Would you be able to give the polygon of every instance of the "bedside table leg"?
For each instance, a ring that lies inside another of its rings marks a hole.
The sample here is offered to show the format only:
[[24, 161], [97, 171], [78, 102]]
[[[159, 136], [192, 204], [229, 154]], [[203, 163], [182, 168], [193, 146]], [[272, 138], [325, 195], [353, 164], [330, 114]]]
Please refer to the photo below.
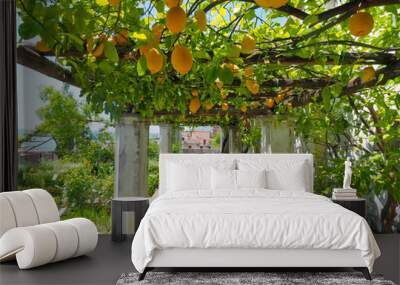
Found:
[[112, 241], [114, 241], [118, 242], [123, 240], [122, 227], [122, 208], [120, 204], [121, 203], [118, 203], [112, 202]]
[[135, 205], [135, 232], [137, 231], [141, 221], [143, 218], [146, 212], [148, 207], [148, 203], [141, 203], [137, 205]]

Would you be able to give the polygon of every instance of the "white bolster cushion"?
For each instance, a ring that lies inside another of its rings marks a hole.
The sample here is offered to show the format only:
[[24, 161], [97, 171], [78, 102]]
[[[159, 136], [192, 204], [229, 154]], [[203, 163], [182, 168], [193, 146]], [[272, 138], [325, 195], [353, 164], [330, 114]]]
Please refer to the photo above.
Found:
[[13, 210], [10, 203], [7, 198], [4, 197], [0, 195], [0, 237], [6, 232], [11, 229], [17, 227], [16, 222]]
[[98, 232], [96, 227], [94, 223], [87, 219], [83, 218], [72, 218], [74, 219], [65, 220], [64, 222], [68, 223], [75, 227], [78, 233], [79, 242], [77, 250], [74, 257], [82, 255], [92, 251], [96, 248], [98, 240]]
[[34, 205], [32, 200], [29, 195], [28, 195], [22, 191], [14, 191], [10, 192], [4, 192], [0, 194], [8, 200], [15, 216], [16, 226], [19, 227], [33, 226], [38, 224], [38, 216]]
[[0, 261], [8, 260], [15, 256], [20, 269], [26, 269], [36, 267], [47, 263], [54, 262], [85, 254], [93, 250], [97, 246], [98, 235], [96, 227], [91, 221], [83, 218], [77, 218], [68, 220], [57, 222], [26, 227], [15, 228], [8, 231], [0, 238]]
[[22, 192], [30, 196], [35, 206], [39, 221], [39, 225], [40, 224], [55, 222], [60, 220], [57, 206], [52, 196], [46, 191], [42, 189], [31, 189], [22, 191]]

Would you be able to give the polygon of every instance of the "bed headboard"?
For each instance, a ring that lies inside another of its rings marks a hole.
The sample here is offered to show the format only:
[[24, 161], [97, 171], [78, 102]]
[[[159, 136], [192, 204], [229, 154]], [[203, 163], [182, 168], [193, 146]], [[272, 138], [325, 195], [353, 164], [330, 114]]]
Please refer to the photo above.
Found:
[[266, 160], [269, 162], [279, 162], [281, 161], [298, 163], [304, 161], [307, 168], [307, 179], [309, 182], [306, 191], [309, 192], [313, 192], [314, 171], [313, 162], [313, 154], [160, 154], [159, 165], [159, 192], [164, 194], [166, 182], [168, 178], [167, 171], [169, 162], [174, 162], [178, 163], [187, 162], [205, 165], [205, 164], [228, 163], [236, 165], [236, 161], [241, 160]]

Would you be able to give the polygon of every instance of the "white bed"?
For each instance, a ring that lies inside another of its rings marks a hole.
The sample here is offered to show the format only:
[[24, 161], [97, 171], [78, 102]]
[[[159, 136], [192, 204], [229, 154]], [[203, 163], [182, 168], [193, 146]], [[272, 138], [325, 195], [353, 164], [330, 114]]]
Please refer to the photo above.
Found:
[[366, 220], [356, 214], [343, 208], [324, 197], [313, 194], [313, 160], [310, 154], [211, 154], [161, 154], [160, 159], [160, 189], [139, 227], [132, 243], [132, 262], [143, 278], [148, 269], [156, 267], [305, 267], [348, 267], [361, 268], [367, 279], [372, 269], [374, 260], [381, 254]]

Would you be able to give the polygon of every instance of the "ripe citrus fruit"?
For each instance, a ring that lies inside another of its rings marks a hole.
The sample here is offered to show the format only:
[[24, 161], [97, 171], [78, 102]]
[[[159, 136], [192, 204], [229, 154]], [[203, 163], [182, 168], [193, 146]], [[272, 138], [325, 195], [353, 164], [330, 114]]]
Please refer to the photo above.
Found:
[[152, 28], [152, 32], [154, 37], [159, 40], [159, 39], [161, 36], [164, 29], [164, 25], [160, 24], [154, 24]]
[[282, 94], [278, 94], [275, 99], [276, 103], [279, 103], [283, 101], [284, 97]]
[[199, 93], [198, 94], [198, 90], [194, 89], [192, 89], [191, 93], [193, 97], [198, 97]]
[[164, 61], [163, 62], [163, 57], [159, 51], [155, 48], [151, 48], [145, 55], [146, 61], [147, 66], [151, 73], [153, 74], [158, 72], [162, 69]]
[[285, 5], [288, 1], [289, 0], [255, 0], [256, 4], [262, 7], [267, 8], [279, 8]]
[[376, 75], [375, 71], [373, 67], [367, 67], [362, 70], [361, 80], [363, 84], [370, 81], [374, 79]]
[[109, 0], [109, 4], [112, 6], [117, 7], [120, 3], [121, 0]]
[[195, 18], [199, 29], [200, 31], [204, 31], [206, 28], [207, 24], [206, 15], [204, 11], [202, 10], [197, 10], [195, 14]]
[[153, 45], [149, 44], [145, 44], [147, 45], [140, 46], [139, 49], [141, 55], [145, 55], [152, 47], [153, 49]]
[[244, 75], [245, 77], [249, 77], [253, 76], [253, 70], [251, 66], [249, 66], [245, 68], [244, 71]]
[[247, 79], [245, 82], [245, 84], [248, 90], [254, 95], [258, 93], [259, 91], [259, 87], [258, 83], [254, 80]]
[[127, 44], [128, 40], [128, 33], [129, 33], [127, 29], [124, 29], [119, 32], [119, 34], [115, 37], [117, 38], [115, 38], [118, 44], [119, 45], [123, 46]]
[[92, 53], [94, 57], [95, 56], [97, 58], [102, 56], [104, 51], [104, 45], [101, 41], [101, 44], [100, 42]]
[[352, 35], [357, 36], [357, 37], [364, 36], [368, 35], [372, 30], [374, 25], [374, 21], [372, 17], [369, 13], [365, 12], [359, 12], [353, 15], [352, 15], [349, 21], [349, 29]]
[[223, 104], [222, 102], [222, 109], [223, 111], [227, 111], [229, 108], [229, 107], [228, 103], [224, 102]]
[[38, 41], [35, 46], [35, 49], [41, 52], [47, 52], [51, 51], [51, 49], [48, 45], [47, 43], [42, 40], [40, 41]]
[[274, 100], [271, 98], [267, 98], [265, 101], [265, 105], [269, 108], [273, 108], [274, 104]]
[[165, 4], [170, 8], [176, 7], [179, 6], [181, 1], [179, 0], [165, 0]]
[[199, 110], [201, 105], [200, 101], [198, 97], [193, 97], [195, 98], [192, 98], [189, 105], [189, 109], [192, 114], [194, 114]]
[[191, 51], [187, 48], [181, 45], [176, 45], [173, 50], [171, 56], [171, 62], [174, 69], [178, 72], [183, 75], [187, 73], [191, 70], [193, 62]]
[[211, 101], [207, 101], [205, 104], [205, 108], [207, 111], [211, 110], [214, 106], [214, 105]]
[[218, 89], [222, 89], [224, 84], [223, 83], [221, 80], [217, 79], [216, 78], [215, 83]]
[[177, 33], [181, 32], [185, 29], [186, 23], [186, 15], [184, 11], [181, 7], [177, 6], [172, 8], [167, 12], [166, 21], [166, 25], [169, 30], [173, 33]]
[[245, 35], [242, 40], [241, 45], [241, 51], [246, 54], [249, 54], [253, 52], [256, 47], [256, 43], [255, 39], [251, 36], [249, 35]]

